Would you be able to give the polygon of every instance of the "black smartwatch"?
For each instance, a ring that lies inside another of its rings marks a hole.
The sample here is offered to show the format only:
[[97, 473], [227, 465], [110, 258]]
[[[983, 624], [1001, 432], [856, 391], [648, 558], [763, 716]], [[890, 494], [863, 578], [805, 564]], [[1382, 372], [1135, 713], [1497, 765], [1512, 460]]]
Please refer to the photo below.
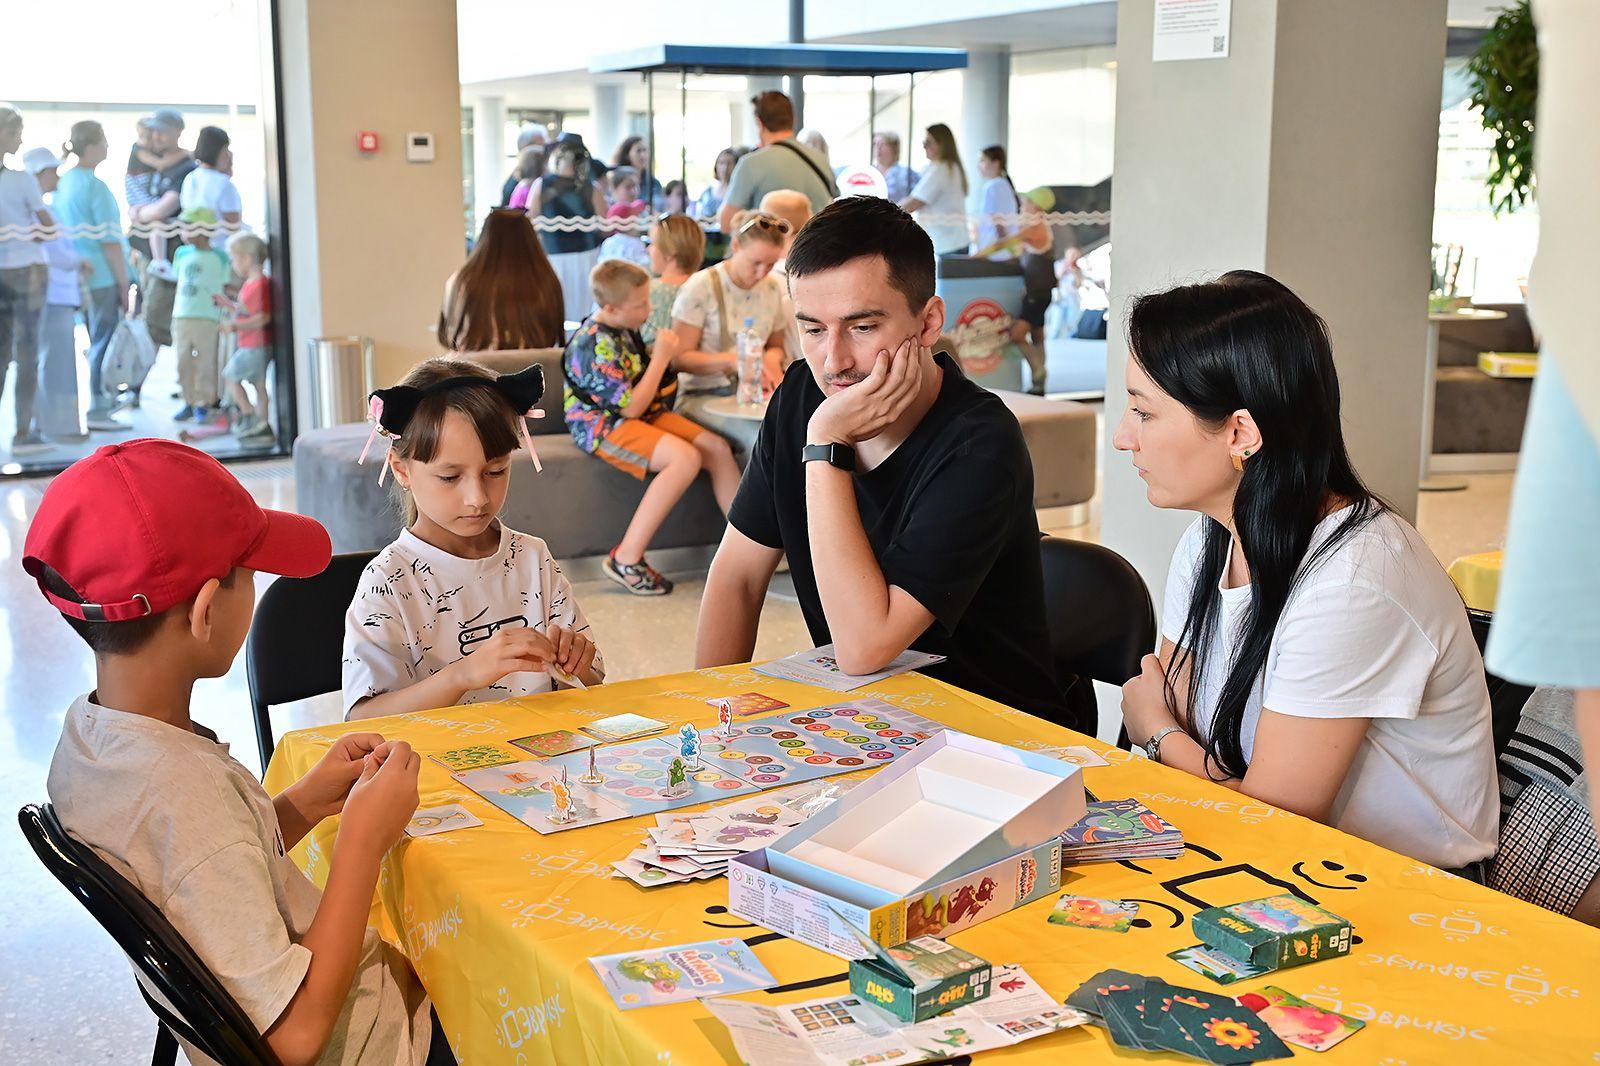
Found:
[[848, 472], [854, 472], [856, 465], [856, 455], [853, 448], [843, 444], [831, 443], [829, 444], [809, 444], [804, 447], [802, 455], [803, 463], [809, 463], [815, 461], [823, 461], [836, 468]]

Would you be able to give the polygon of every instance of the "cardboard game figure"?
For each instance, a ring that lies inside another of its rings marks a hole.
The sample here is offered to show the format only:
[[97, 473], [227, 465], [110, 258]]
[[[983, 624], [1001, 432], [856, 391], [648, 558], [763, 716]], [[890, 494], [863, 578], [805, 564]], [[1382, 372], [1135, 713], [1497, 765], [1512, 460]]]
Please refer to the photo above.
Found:
[[604, 775], [598, 771], [596, 759], [596, 746], [590, 746], [588, 752], [588, 771], [578, 777], [578, 781], [589, 786], [604, 784], [605, 779]]
[[553, 801], [553, 811], [550, 817], [551, 822], [562, 823], [570, 822], [576, 818], [575, 806], [567, 778], [567, 770], [563, 766], [561, 778], [550, 780], [550, 789]]
[[687, 769], [682, 758], [673, 758], [667, 769], [667, 788], [661, 791], [661, 796], [668, 798], [679, 798], [689, 795], [691, 790], [687, 783]]
[[733, 711], [731, 701], [725, 699], [718, 701], [718, 720], [721, 739], [725, 741], [731, 740], [734, 734], [733, 727]]
[[699, 732], [692, 725], [685, 723], [680, 730], [680, 748], [682, 757], [689, 773], [699, 772], [703, 767], [700, 752], [701, 748]]

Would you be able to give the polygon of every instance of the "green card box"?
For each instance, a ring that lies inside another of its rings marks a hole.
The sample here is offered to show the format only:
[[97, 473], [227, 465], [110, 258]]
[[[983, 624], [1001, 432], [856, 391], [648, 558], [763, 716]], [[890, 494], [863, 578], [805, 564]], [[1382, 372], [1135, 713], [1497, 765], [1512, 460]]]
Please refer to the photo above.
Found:
[[1201, 941], [1222, 954], [1265, 970], [1282, 969], [1349, 954], [1353, 928], [1348, 920], [1291, 895], [1282, 895], [1201, 910], [1192, 918], [1193, 929]]
[[849, 985], [851, 992], [905, 1022], [916, 1023], [939, 1014], [986, 998], [990, 992], [991, 970], [990, 962], [933, 937], [921, 937], [890, 948], [878, 948], [875, 957], [850, 962]]

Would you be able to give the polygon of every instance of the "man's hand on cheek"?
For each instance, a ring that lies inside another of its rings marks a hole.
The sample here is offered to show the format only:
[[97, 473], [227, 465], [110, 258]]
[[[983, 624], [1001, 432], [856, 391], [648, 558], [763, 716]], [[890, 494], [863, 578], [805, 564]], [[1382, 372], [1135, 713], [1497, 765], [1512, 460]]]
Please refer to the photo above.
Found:
[[926, 351], [915, 338], [906, 338], [893, 353], [880, 351], [866, 379], [826, 398], [813, 414], [808, 425], [807, 444], [839, 443], [852, 446], [879, 434], [903, 414], [915, 400], [922, 387]]

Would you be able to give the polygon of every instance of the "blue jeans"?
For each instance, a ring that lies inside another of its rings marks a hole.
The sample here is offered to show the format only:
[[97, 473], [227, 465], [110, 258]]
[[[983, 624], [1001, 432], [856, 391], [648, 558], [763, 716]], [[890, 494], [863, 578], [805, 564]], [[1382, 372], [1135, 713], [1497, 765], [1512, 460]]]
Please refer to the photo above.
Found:
[[102, 391], [102, 369], [105, 356], [116, 328], [122, 317], [116, 285], [91, 289], [84, 311], [90, 342], [88, 358], [90, 374], [90, 412], [103, 413], [111, 406]]

